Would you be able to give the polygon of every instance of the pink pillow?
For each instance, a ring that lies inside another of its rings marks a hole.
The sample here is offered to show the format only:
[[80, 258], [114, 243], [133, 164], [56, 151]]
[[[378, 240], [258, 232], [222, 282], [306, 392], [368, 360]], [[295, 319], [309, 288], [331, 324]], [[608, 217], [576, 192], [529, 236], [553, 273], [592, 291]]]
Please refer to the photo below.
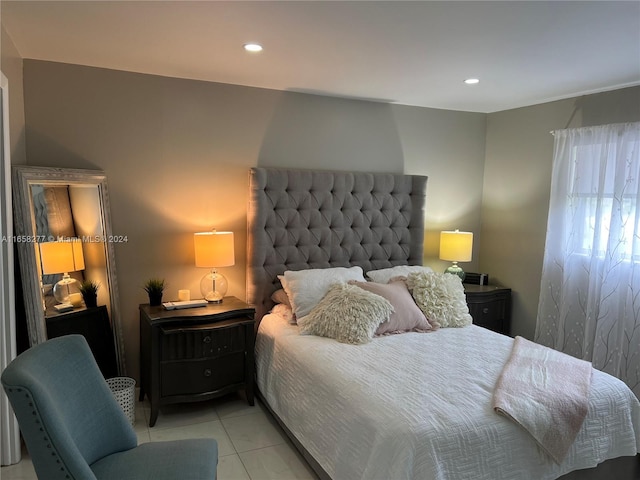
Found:
[[425, 332], [434, 329], [416, 304], [404, 281], [398, 280], [386, 284], [370, 282], [363, 282], [351, 281], [350, 283], [370, 292], [378, 295], [388, 300], [395, 309], [388, 320], [379, 325], [376, 331], [376, 335], [381, 335], [395, 333], [401, 333], [409, 331]]
[[289, 300], [288, 296], [284, 290], [285, 289], [279, 289], [275, 291], [274, 291], [272, 295], [271, 296], [272, 301], [273, 301], [277, 304], [283, 304], [291, 308], [290, 300]]

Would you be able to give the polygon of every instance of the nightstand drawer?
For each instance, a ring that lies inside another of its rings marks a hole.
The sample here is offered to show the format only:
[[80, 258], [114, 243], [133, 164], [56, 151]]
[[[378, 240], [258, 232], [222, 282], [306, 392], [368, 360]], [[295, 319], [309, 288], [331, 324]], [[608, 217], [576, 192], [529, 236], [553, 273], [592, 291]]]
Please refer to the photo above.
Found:
[[231, 326], [233, 327], [211, 329], [204, 327], [189, 329], [181, 327], [166, 327], [161, 329], [162, 335], [162, 361], [206, 358], [224, 355], [234, 352], [245, 352], [245, 331], [243, 327]]
[[503, 321], [506, 317], [506, 313], [507, 301], [500, 299], [490, 301], [468, 304], [470, 314], [473, 318], [474, 323], [492, 330], [499, 331], [503, 331]]
[[182, 361], [163, 362], [161, 372], [161, 396], [186, 395], [213, 392], [229, 385], [244, 383], [245, 379], [245, 355], [243, 351], [215, 359], [186, 360]]
[[511, 290], [507, 288], [491, 285], [477, 285], [465, 284], [465, 293], [470, 315], [472, 316], [474, 324], [508, 335], [510, 331], [511, 309]]

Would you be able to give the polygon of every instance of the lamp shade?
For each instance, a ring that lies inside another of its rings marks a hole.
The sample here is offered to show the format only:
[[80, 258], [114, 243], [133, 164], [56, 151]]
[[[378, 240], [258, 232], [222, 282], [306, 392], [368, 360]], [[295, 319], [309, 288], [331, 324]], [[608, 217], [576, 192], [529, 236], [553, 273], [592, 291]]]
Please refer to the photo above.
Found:
[[195, 257], [195, 263], [197, 267], [225, 267], [235, 265], [234, 244], [234, 237], [233, 232], [222, 232], [212, 231], [210, 232], [202, 232], [194, 234]]
[[461, 232], [458, 230], [453, 231], [442, 231], [440, 237], [440, 249], [439, 258], [442, 260], [457, 262], [468, 262], [472, 260], [473, 234], [472, 232]]
[[65, 239], [67, 240], [40, 243], [39, 246], [43, 273], [47, 275], [51, 274], [66, 273], [85, 269], [82, 246], [82, 242], [77, 239]]

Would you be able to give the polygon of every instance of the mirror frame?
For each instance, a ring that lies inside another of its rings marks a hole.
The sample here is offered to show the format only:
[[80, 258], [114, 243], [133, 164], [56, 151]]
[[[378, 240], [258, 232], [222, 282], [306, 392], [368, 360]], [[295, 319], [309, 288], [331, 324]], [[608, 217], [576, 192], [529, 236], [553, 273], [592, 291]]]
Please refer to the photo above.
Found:
[[[22, 280], [27, 327], [30, 346], [47, 341], [45, 315], [42, 306], [42, 294], [34, 245], [36, 235], [33, 215], [31, 185], [41, 184], [54, 185], [97, 185], [101, 209], [101, 221], [105, 238], [112, 238], [112, 232], [109, 199], [105, 173], [101, 171], [93, 170], [27, 166], [13, 166], [13, 179], [15, 230], [17, 237], [33, 240], [16, 242]], [[126, 375], [124, 347], [120, 314], [114, 247], [113, 242], [105, 242], [105, 256], [107, 276], [109, 284], [109, 297], [112, 328], [119, 375]]]

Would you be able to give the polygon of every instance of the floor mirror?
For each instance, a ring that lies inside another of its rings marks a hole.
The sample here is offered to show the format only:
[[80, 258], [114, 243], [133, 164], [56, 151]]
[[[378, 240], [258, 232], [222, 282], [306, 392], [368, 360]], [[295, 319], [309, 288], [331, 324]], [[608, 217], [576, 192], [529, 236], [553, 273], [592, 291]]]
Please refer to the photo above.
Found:
[[[114, 251], [115, 239], [112, 232], [106, 176], [102, 171], [28, 166], [14, 166], [13, 171], [15, 234], [23, 289], [27, 327], [30, 345], [41, 343], [48, 338], [47, 331], [53, 322], [62, 319], [61, 315], [81, 317], [97, 305], [97, 311], [110, 322], [112, 339], [108, 338], [98, 347], [115, 353], [114, 367], [116, 375], [125, 375], [126, 371]], [[98, 287], [96, 305], [89, 305], [85, 295], [89, 283]], [[81, 292], [78, 286], [84, 286], [85, 292]]]

